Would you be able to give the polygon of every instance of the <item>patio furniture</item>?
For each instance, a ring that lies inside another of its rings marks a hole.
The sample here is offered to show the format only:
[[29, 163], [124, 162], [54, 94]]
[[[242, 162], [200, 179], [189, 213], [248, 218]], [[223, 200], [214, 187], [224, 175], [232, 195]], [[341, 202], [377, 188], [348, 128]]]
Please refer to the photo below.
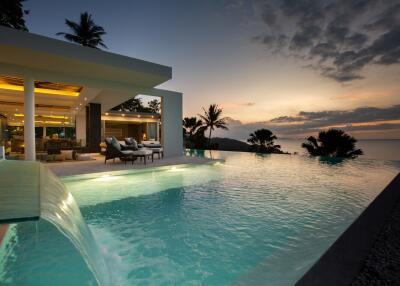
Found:
[[5, 160], [6, 159], [5, 154], [5, 147], [4, 146], [0, 146], [0, 160]]
[[[147, 159], [151, 157], [152, 163], [154, 160], [154, 156], [153, 151], [148, 149], [143, 148], [135, 151], [132, 151], [132, 158], [140, 158], [140, 161], [143, 157], [144, 161], [145, 166], [147, 162]], [[133, 164], [133, 161], [132, 162]]]
[[[107, 138], [106, 137], [105, 142], [107, 146], [105, 156], [105, 165], [107, 160], [112, 159], [115, 163], [115, 158], [119, 158], [120, 160], [125, 162], [131, 158], [132, 158], [133, 152], [135, 151], [129, 150], [123, 150], [122, 146], [121, 145], [115, 137], [110, 137], [112, 138]], [[132, 163], [133, 165], [133, 160]]]
[[79, 161], [88, 161], [92, 160], [91, 154], [87, 153], [80, 153], [76, 155], [76, 160]]
[[161, 147], [159, 148], [150, 148], [150, 150], [154, 153], [152, 154], [156, 154], [158, 155], [158, 159], [160, 159], [164, 157], [163, 148]]
[[140, 147], [139, 147], [137, 142], [134, 138], [130, 137], [124, 139], [125, 145], [125, 147], [129, 150], [136, 151], [140, 149]]
[[164, 155], [163, 148], [159, 141], [142, 141], [142, 143], [143, 147], [153, 151], [153, 154], [157, 154], [159, 159], [163, 158]]

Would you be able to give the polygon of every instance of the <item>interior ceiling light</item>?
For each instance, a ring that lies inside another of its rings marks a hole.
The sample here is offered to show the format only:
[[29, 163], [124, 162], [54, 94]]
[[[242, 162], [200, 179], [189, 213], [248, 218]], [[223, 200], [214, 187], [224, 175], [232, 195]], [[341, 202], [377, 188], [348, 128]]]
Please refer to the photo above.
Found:
[[[68, 119], [68, 117], [67, 116], [57, 115], [37, 115], [36, 113], [35, 117], [53, 118], [56, 119]], [[24, 114], [14, 114], [15, 117], [24, 117]]]
[[[59, 83], [55, 83], [42, 81], [35, 81], [35, 87], [34, 92], [39, 93], [48, 94], [69, 96], [78, 97], [83, 88], [79, 86], [68, 85]], [[6, 76], [0, 76], [0, 88], [3, 89], [20, 91], [24, 91], [24, 83], [22, 78]]]

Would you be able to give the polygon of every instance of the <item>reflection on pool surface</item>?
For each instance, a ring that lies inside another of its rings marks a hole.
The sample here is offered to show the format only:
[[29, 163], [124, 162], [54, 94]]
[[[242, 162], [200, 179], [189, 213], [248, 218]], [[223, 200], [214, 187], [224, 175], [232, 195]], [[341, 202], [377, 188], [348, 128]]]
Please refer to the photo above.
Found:
[[[186, 165], [141, 171], [123, 172], [78, 176], [62, 178], [80, 206], [82, 214], [97, 240], [106, 259], [113, 285], [246, 285], [250, 284], [291, 285], [300, 277], [388, 183], [400, 169], [398, 162], [366, 160], [362, 159], [335, 162], [299, 156], [281, 155], [259, 155], [247, 153], [213, 152], [212, 157], [226, 159], [224, 164]], [[13, 226], [1, 247], [0, 276], [0, 285], [95, 285], [95, 281], [80, 257], [69, 242], [50, 225], [44, 221], [22, 223]]]

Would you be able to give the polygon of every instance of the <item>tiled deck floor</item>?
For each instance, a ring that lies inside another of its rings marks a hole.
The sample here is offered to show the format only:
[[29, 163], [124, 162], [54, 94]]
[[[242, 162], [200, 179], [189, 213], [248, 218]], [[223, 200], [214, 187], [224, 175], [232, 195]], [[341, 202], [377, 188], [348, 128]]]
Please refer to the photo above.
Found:
[[148, 160], [146, 165], [144, 165], [144, 162], [139, 160], [134, 161], [133, 166], [131, 162], [124, 163], [116, 159], [114, 164], [113, 160], [108, 160], [106, 165], [104, 162], [104, 156], [97, 154], [92, 154], [92, 158], [95, 160], [87, 161], [68, 161], [53, 163], [45, 163], [45, 165], [53, 171], [56, 175], [60, 176], [64, 176], [84, 174], [100, 172], [115, 171], [122, 170], [139, 169], [156, 167], [161, 166], [184, 164], [193, 163], [205, 163], [211, 161], [211, 159], [207, 159], [201, 158], [184, 156], [178, 157], [158, 159], [155, 155], [154, 162]]

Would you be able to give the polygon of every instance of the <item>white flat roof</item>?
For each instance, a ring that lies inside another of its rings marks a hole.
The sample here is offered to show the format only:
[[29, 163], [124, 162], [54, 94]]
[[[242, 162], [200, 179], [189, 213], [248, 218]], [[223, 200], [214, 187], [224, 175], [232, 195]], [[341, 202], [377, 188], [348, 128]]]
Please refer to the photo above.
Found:
[[[12, 73], [21, 75], [26, 74], [28, 70], [59, 74], [66, 77], [77, 78], [86, 78], [94, 81], [98, 80], [143, 87], [154, 87], [172, 78], [172, 68], [170, 67], [146, 61], [83, 46], [22, 31], [0, 26], [0, 74], [14, 72]], [[46, 78], [40, 78], [40, 80], [46, 80]]]

